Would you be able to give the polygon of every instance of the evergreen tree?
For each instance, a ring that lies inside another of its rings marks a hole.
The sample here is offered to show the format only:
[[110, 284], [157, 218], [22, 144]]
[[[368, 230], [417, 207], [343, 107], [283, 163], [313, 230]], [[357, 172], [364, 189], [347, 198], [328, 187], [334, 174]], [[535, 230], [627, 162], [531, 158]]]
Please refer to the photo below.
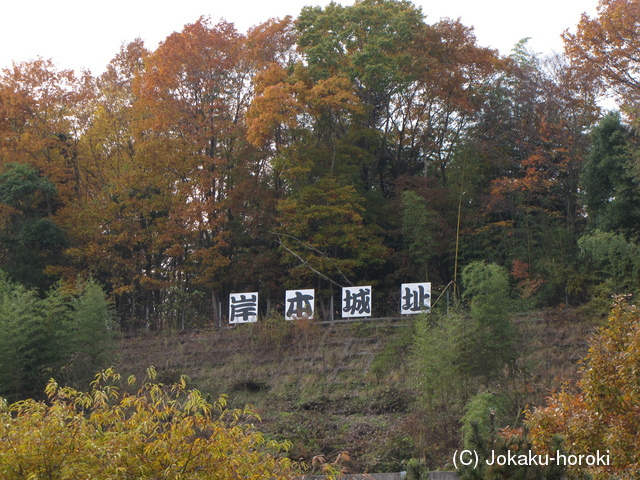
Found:
[[56, 187], [49, 179], [40, 175], [33, 167], [22, 164], [9, 164], [0, 176], [0, 267], [8, 273], [11, 278], [29, 287], [35, 287], [43, 291], [51, 285], [52, 281], [45, 271], [48, 266], [56, 265], [60, 261], [62, 252], [68, 244], [63, 230], [57, 226], [52, 217], [55, 206]]
[[80, 384], [91, 379], [94, 372], [107, 365], [113, 352], [110, 342], [112, 338], [111, 307], [99, 285], [92, 281], [82, 282], [73, 291], [60, 286], [50, 291], [45, 298], [41, 298], [37, 291], [9, 280], [7, 274], [0, 272], [0, 369], [0, 397], [15, 400], [39, 395], [48, 379], [54, 375], [63, 376], [69, 383]]
[[628, 238], [638, 237], [638, 226], [640, 222], [640, 189], [633, 170], [634, 157], [632, 147], [634, 136], [630, 129], [621, 122], [620, 113], [611, 112], [601, 120], [591, 133], [592, 147], [584, 167], [581, 179], [590, 228], [606, 232], [621, 233]]

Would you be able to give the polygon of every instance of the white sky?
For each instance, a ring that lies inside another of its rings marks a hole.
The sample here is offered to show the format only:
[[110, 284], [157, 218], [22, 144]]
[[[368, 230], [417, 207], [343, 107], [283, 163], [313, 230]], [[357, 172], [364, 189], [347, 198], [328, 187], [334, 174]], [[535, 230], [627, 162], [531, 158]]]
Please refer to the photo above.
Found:
[[[271, 2], [256, 0], [180, 0], [169, 2], [165, 0], [111, 0], [107, 2], [95, 2], [84, 0], [27, 0], [23, 1], [7, 1], [0, 13], [0, 68], [10, 67], [13, 61], [24, 61], [38, 57], [51, 58], [58, 68], [89, 69], [96, 75], [101, 73], [123, 44], [141, 37], [149, 49], [153, 49], [172, 32], [181, 30], [185, 24], [195, 22], [201, 15], [210, 16], [215, 22], [221, 18], [234, 23], [240, 32], [271, 17], [296, 16], [304, 5], [327, 5], [330, 0], [278, 0]], [[497, 48], [504, 54], [508, 54], [515, 43], [525, 37], [531, 37], [530, 46], [537, 52], [546, 53], [563, 50], [560, 35], [566, 28], [573, 29], [578, 22], [582, 11], [594, 16], [598, 0], [542, 0], [522, 2], [515, 0], [414, 0], [414, 4], [421, 7], [430, 24], [444, 17], [459, 18], [465, 26], [474, 26], [479, 45]], [[354, 0], [339, 0], [342, 5], [352, 4]]]

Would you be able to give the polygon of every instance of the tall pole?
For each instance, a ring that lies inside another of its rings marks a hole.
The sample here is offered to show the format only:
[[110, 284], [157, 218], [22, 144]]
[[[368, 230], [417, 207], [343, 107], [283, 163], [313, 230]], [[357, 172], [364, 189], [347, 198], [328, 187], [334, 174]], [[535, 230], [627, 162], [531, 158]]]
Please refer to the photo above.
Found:
[[455, 250], [454, 269], [454, 277], [453, 281], [454, 293], [455, 298], [458, 294], [458, 284], [457, 280], [458, 268], [459, 244], [460, 237], [461, 215], [462, 202], [463, 192], [464, 179], [465, 175], [465, 164], [463, 164], [460, 187], [459, 201], [458, 208], [457, 219], [456, 242]]

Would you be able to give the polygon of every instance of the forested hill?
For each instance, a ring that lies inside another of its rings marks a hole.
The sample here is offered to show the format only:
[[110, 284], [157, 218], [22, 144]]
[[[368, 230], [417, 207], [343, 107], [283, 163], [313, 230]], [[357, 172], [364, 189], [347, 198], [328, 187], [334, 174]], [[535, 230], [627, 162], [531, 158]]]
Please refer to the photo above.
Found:
[[[461, 293], [460, 271], [475, 260], [503, 266], [528, 305], [582, 304], [595, 296], [635, 292], [640, 259], [636, 244], [640, 199], [635, 128], [639, 87], [634, 54], [638, 35], [614, 36], [616, 29], [638, 30], [631, 14], [639, 9], [637, 2], [604, 2], [598, 18], [583, 17], [575, 35], [566, 34], [566, 53], [546, 59], [535, 54], [521, 41], [507, 58], [477, 43], [471, 27], [450, 19], [428, 24], [425, 13], [408, 1], [362, 0], [350, 6], [305, 7], [296, 18], [270, 19], [243, 34], [228, 22], [200, 18], [169, 36], [153, 51], [137, 40], [123, 46], [100, 77], [57, 69], [51, 61], [41, 59], [17, 64], [0, 74], [0, 265], [11, 280], [44, 292], [60, 279], [67, 285], [91, 275], [112, 296], [122, 329], [202, 326], [211, 322], [218, 304], [234, 292], [256, 292], [272, 306], [282, 302], [285, 288], [313, 288], [327, 299], [346, 285], [372, 285], [381, 305], [395, 298], [401, 282], [430, 281], [436, 291], [453, 281], [455, 294]], [[596, 102], [605, 89], [615, 94], [624, 115], [601, 113]]]
[[[51, 60], [35, 59], [0, 71], [0, 398], [0, 476], [66, 472], [65, 461], [85, 471], [143, 472], [127, 459], [144, 462], [151, 448], [160, 453], [160, 461], [144, 471], [156, 479], [177, 467], [201, 476], [200, 465], [151, 444], [171, 432], [181, 456], [215, 431], [201, 424], [226, 403], [208, 404], [203, 396], [229, 393], [234, 405], [254, 400], [266, 419], [266, 439], [293, 439], [290, 454], [310, 462], [334, 454], [333, 469], [352, 452], [354, 469], [449, 468], [455, 450], [530, 455], [532, 451], [587, 456], [610, 451], [611, 464], [487, 465], [461, 472], [464, 478], [640, 478], [639, 420], [640, 312], [633, 304], [640, 288], [640, 142], [640, 0], [601, 0], [596, 17], [585, 16], [564, 35], [565, 52], [545, 58], [529, 50], [524, 39], [506, 57], [477, 43], [471, 27], [450, 19], [428, 24], [428, 15], [409, 1], [359, 0], [348, 6], [305, 7], [296, 18], [270, 19], [242, 33], [229, 22], [199, 18], [151, 50], [138, 39], [122, 46], [101, 76], [58, 69]], [[343, 287], [362, 289], [362, 302], [380, 322], [319, 322], [320, 318], [338, 320]], [[136, 380], [111, 388], [124, 379], [112, 370], [95, 373], [118, 362], [142, 373], [154, 362], [165, 386], [147, 382], [134, 401], [129, 394]], [[258, 300], [256, 324], [229, 326], [226, 304], [232, 294]], [[400, 285], [419, 284], [416, 295], [432, 294], [430, 314], [399, 316]], [[285, 291], [297, 290], [300, 302], [312, 288], [316, 299], [316, 318], [284, 319]], [[48, 383], [49, 403], [10, 403], [30, 397], [41, 400], [49, 377], [82, 390], [95, 378], [86, 395]], [[255, 476], [233, 473], [238, 478], [262, 478], [263, 459], [239, 453]], [[183, 374], [191, 374], [204, 395], [187, 394]], [[160, 430], [139, 416], [149, 406]], [[598, 107], [605, 95], [617, 106], [612, 113]], [[587, 350], [584, 370], [574, 367]]]

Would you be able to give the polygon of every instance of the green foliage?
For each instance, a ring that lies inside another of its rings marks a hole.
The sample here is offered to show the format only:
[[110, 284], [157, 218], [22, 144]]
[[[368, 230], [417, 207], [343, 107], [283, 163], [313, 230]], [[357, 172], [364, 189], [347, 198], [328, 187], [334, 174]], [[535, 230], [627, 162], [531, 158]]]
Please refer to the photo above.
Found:
[[433, 216], [433, 212], [429, 210], [427, 202], [423, 197], [410, 190], [403, 192], [402, 201], [402, 230], [410, 252], [417, 265], [422, 266], [425, 273], [423, 279], [428, 281], [428, 274], [427, 270], [429, 261], [434, 255], [435, 251], [434, 244], [435, 240], [434, 235], [435, 226]]
[[396, 369], [399, 365], [404, 366], [409, 363], [409, 355], [414, 339], [414, 329], [411, 327], [405, 327], [388, 342], [383, 350], [376, 355], [372, 361], [368, 372], [374, 376], [379, 383], [386, 376], [389, 371]]
[[406, 480], [429, 480], [430, 478], [429, 470], [424, 460], [420, 459], [413, 458], [406, 462], [405, 470], [406, 472]]
[[15, 163], [17, 164], [9, 164], [5, 166], [6, 170], [0, 176], [0, 203], [10, 206], [25, 216], [33, 216], [39, 214], [46, 210], [52, 198], [56, 193], [56, 187], [51, 181], [44, 177], [40, 176], [34, 168], [28, 165]]
[[[258, 416], [248, 409], [229, 411], [225, 409], [226, 401], [223, 396], [213, 404], [208, 403], [197, 390], [187, 390], [185, 376], [169, 387], [146, 380], [135, 393], [129, 393], [136, 385], [136, 377], [130, 377], [124, 382], [120, 375], [111, 370], [106, 370], [96, 376], [88, 393], [68, 387], [59, 387], [52, 379], [46, 387], [48, 403], [28, 400], [8, 405], [0, 403], [0, 476], [6, 480], [33, 478], [53, 480], [100, 480], [125, 478], [148, 479], [197, 479], [218, 480], [270, 478], [284, 480], [301, 473], [283, 454], [289, 445], [285, 442], [268, 441], [253, 425]], [[148, 372], [153, 381], [154, 370]]]
[[37, 395], [42, 389], [47, 379], [53, 374], [60, 375], [72, 382], [88, 381], [97, 368], [105, 366], [111, 358], [113, 350], [110, 342], [113, 334], [111, 321], [112, 315], [111, 305], [106, 299], [100, 286], [93, 281], [80, 282], [74, 291], [59, 287], [51, 291], [45, 298], [41, 298], [36, 291], [12, 282], [3, 274], [0, 278], [0, 347], [4, 353], [0, 358], [0, 396], [16, 399]]
[[7, 280], [6, 275], [2, 274], [0, 278], [0, 349], [3, 353], [0, 357], [0, 396], [12, 398], [17, 398], [26, 393], [32, 393], [34, 384], [42, 385], [43, 377], [47, 375], [42, 370], [51, 364], [52, 350], [57, 350], [54, 333], [46, 321], [46, 311], [42, 301], [35, 292], [20, 285], [14, 284]]
[[164, 325], [169, 326], [173, 329], [179, 329], [184, 330], [187, 325], [192, 326], [198, 324], [193, 320], [198, 317], [197, 303], [202, 300], [204, 294], [200, 291], [188, 291], [183, 288], [173, 286], [165, 289], [163, 302], [158, 308]]
[[416, 374], [416, 385], [423, 394], [427, 403], [436, 406], [442, 404], [453, 406], [456, 402], [459, 410], [464, 403], [470, 389], [471, 379], [461, 371], [468, 359], [463, 358], [460, 349], [460, 345], [468, 327], [468, 318], [461, 312], [455, 311], [436, 320], [427, 315], [422, 315], [416, 323], [416, 334], [412, 354], [412, 366]]
[[298, 280], [309, 280], [317, 276], [339, 285], [354, 283], [350, 278], [367, 267], [382, 262], [387, 252], [374, 226], [367, 224], [364, 219], [363, 199], [351, 185], [341, 186], [338, 180], [330, 176], [326, 176], [316, 183], [307, 185], [280, 202], [280, 230], [277, 234], [278, 241], [285, 252], [285, 261], [294, 265], [288, 273]]
[[113, 320], [113, 306], [106, 296], [101, 286], [96, 283], [92, 278], [87, 281], [80, 281], [74, 290], [70, 292], [61, 288], [63, 295], [61, 303], [64, 307], [64, 320], [62, 331], [59, 335], [63, 337], [62, 348], [62, 353], [65, 363], [61, 369], [61, 376], [68, 384], [81, 384], [89, 380], [96, 370], [109, 364], [114, 356], [114, 348], [113, 335], [115, 326]]
[[462, 425], [463, 443], [465, 448], [470, 449], [474, 447], [474, 443], [478, 436], [485, 438], [493, 438], [497, 433], [497, 428], [505, 427], [514, 424], [509, 399], [507, 395], [503, 393], [490, 393], [480, 393], [471, 398], [464, 409], [465, 413], [461, 420]]
[[351, 78], [357, 79], [361, 89], [361, 95], [368, 96], [372, 99], [379, 95], [388, 94], [390, 88], [397, 88], [397, 84], [405, 81], [403, 70], [412, 60], [406, 49], [419, 30], [423, 20], [423, 14], [415, 5], [406, 1], [388, 1], [366, 0], [347, 7], [332, 3], [324, 9], [317, 7], [308, 7], [302, 10], [297, 27], [301, 33], [299, 43], [307, 58], [315, 78], [326, 78], [342, 70]]
[[471, 376], [480, 376], [489, 379], [498, 374], [501, 368], [514, 362], [516, 355], [514, 348], [516, 337], [516, 330], [509, 316], [515, 306], [511, 294], [511, 287], [508, 272], [504, 268], [497, 265], [475, 262], [462, 269], [462, 281], [464, 288], [463, 298], [469, 301], [469, 313], [472, 319], [461, 341], [460, 349], [466, 359], [461, 365], [461, 370], [467, 370]]
[[605, 296], [608, 298], [613, 294], [637, 293], [638, 289], [638, 281], [640, 274], [640, 248], [633, 240], [628, 240], [621, 234], [596, 230], [593, 234], [586, 235], [579, 239], [580, 257], [583, 263], [583, 267], [589, 278], [589, 282], [592, 286], [594, 298]]
[[636, 161], [632, 151], [633, 136], [629, 128], [622, 124], [619, 113], [611, 112], [602, 118], [591, 134], [591, 150], [584, 165], [581, 179], [588, 216], [588, 223], [592, 228], [608, 232], [622, 233], [628, 237], [637, 238], [640, 219], [640, 190], [634, 170]]
[[505, 268], [495, 264], [487, 264], [483, 262], [473, 262], [462, 270], [462, 279], [464, 290], [463, 298], [469, 302], [470, 312], [472, 317], [482, 323], [486, 323], [500, 318], [504, 318], [513, 310], [513, 302], [511, 298], [511, 287], [508, 273]]
[[59, 262], [62, 250], [69, 244], [63, 231], [51, 218], [54, 209], [56, 190], [54, 183], [39, 174], [33, 167], [22, 164], [8, 164], [0, 177], [0, 244], [3, 252], [0, 256], [0, 267], [15, 280], [29, 287], [36, 287], [42, 290], [51, 285], [51, 280], [46, 274], [45, 269]]
[[[501, 393], [478, 393], [465, 406], [465, 413], [461, 420], [462, 424], [463, 444], [465, 449], [478, 453], [478, 467], [474, 464], [472, 468], [463, 466], [460, 470], [460, 478], [466, 480], [489, 480], [507, 478], [522, 479], [559, 480], [564, 478], [565, 468], [552, 462], [528, 462], [529, 456], [533, 449], [532, 440], [526, 428], [513, 428], [519, 421], [514, 415], [519, 416], [521, 412], [513, 412], [507, 392]], [[526, 455], [528, 465], [507, 465], [498, 465], [494, 460], [498, 455]], [[553, 445], [553, 453], [560, 448], [560, 439], [555, 439]], [[548, 465], [536, 465], [536, 463], [547, 463]]]
[[[457, 445], [460, 436], [455, 423], [463, 417], [466, 404], [479, 390], [497, 389], [511, 378], [517, 356], [515, 330], [508, 315], [511, 310], [510, 287], [506, 270], [498, 266], [476, 263], [464, 268], [462, 278], [466, 288], [464, 297], [469, 303], [468, 313], [460, 305], [440, 317], [433, 313], [420, 317], [416, 324], [416, 332], [411, 361], [416, 384], [421, 393], [429, 421], [435, 423], [446, 417], [450, 423], [445, 427], [438, 429], [442, 444]], [[475, 406], [484, 397], [480, 397], [470, 404]], [[475, 416], [475, 407], [466, 414]]]
[[[480, 423], [472, 422], [469, 426], [469, 433], [465, 447], [475, 452], [478, 456], [478, 465], [472, 464], [467, 466], [463, 465], [459, 470], [460, 480], [498, 480], [506, 478], [528, 480], [562, 480], [566, 478], [566, 466], [551, 460], [540, 459], [534, 450], [531, 438], [526, 428], [511, 429], [507, 428], [498, 431], [493, 412], [489, 412], [485, 429], [481, 427]], [[556, 451], [560, 451], [561, 443], [560, 438], [555, 438], [553, 444], [551, 455], [555, 457]], [[534, 460], [530, 460], [532, 455], [536, 455]], [[514, 459], [509, 463], [508, 458]], [[498, 461], [502, 456], [502, 461]]]

